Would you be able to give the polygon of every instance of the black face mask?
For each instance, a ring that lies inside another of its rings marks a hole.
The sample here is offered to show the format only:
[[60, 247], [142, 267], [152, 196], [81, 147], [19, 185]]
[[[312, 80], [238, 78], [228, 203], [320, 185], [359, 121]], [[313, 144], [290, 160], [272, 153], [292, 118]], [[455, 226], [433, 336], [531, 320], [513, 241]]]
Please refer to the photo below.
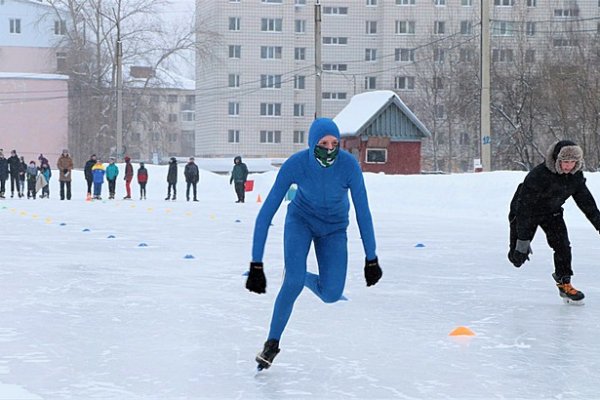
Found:
[[339, 152], [339, 145], [334, 148], [330, 150], [324, 147], [317, 145], [314, 151], [314, 155], [316, 159], [322, 167], [327, 168], [334, 164], [335, 161]]

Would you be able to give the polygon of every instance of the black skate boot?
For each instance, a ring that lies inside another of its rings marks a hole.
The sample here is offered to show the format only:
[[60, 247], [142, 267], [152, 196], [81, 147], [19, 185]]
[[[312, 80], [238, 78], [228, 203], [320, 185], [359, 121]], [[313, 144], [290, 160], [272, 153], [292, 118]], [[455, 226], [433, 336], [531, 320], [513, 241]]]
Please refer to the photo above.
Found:
[[571, 285], [570, 280], [570, 276], [558, 277], [554, 272], [552, 275], [556, 283], [559, 293], [560, 297], [567, 303], [576, 304], [583, 304], [584, 293], [576, 289]]
[[264, 369], [268, 369], [271, 365], [276, 355], [280, 352], [279, 346], [279, 341], [274, 339], [270, 339], [265, 342], [263, 351], [257, 355], [255, 359], [258, 364], [257, 368], [258, 372]]

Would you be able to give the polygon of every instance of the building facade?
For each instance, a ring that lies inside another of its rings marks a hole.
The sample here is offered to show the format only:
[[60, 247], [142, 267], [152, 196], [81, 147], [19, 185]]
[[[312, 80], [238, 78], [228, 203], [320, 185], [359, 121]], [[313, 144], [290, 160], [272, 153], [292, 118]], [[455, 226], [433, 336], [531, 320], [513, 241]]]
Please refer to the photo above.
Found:
[[[334, 117], [359, 92], [384, 89], [395, 91], [431, 131], [432, 137], [422, 148], [428, 159], [448, 158], [448, 169], [452, 171], [454, 153], [460, 155], [459, 169], [470, 169], [479, 151], [478, 103], [479, 79], [480, 1], [474, 0], [322, 0], [321, 46], [322, 116]], [[304, 0], [197, 0], [197, 19], [200, 29], [218, 33], [220, 38], [209, 57], [197, 55], [196, 153], [206, 156], [229, 156], [237, 154], [260, 157], [284, 157], [305, 146], [307, 131], [315, 112], [315, 88], [314, 1]], [[521, 60], [533, 64], [538, 58], [575, 43], [569, 32], [600, 33], [600, 3], [596, 0], [489, 0], [491, 9], [491, 57], [494, 69], [499, 72]], [[438, 169], [437, 161], [429, 162], [429, 168]]]
[[0, 147], [7, 152], [14, 149], [27, 160], [37, 160], [41, 152], [50, 160], [52, 167], [64, 148], [68, 148], [68, 76], [57, 74], [63, 54], [54, 47], [66, 33], [66, 26], [49, 5], [38, 1], [18, 0], [0, 0], [0, 122]]

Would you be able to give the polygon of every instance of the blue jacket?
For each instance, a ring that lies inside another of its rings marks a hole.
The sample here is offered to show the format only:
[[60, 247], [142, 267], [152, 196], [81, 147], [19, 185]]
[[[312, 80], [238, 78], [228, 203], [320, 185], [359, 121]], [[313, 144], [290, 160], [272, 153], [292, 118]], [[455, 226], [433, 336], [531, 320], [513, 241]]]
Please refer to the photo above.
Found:
[[289, 206], [304, 215], [307, 219], [346, 228], [349, 222], [349, 206], [348, 190], [350, 190], [366, 257], [370, 260], [376, 258], [376, 246], [373, 225], [361, 168], [355, 158], [350, 153], [340, 150], [334, 164], [327, 168], [321, 167], [314, 155], [314, 150], [320, 139], [327, 135], [332, 135], [340, 139], [339, 131], [334, 122], [327, 118], [321, 118], [314, 121], [309, 132], [309, 148], [296, 153], [283, 163], [274, 184], [263, 204], [256, 220], [252, 252], [252, 261], [261, 263], [269, 227], [273, 217], [285, 196], [291, 184], [297, 184], [297, 193]]
[[100, 163], [96, 163], [92, 168], [93, 183], [103, 183], [104, 178], [105, 174], [105, 167]]

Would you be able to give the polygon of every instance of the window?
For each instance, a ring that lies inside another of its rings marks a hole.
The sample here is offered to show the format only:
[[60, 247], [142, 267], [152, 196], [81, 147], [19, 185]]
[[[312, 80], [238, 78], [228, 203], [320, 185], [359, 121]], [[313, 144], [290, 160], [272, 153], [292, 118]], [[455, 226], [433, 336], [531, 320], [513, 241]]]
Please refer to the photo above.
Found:
[[298, 89], [300, 90], [305, 89], [305, 85], [306, 77], [301, 75], [295, 75], [294, 78], [294, 89]]
[[473, 34], [473, 22], [471, 21], [465, 20], [460, 22], [460, 33], [463, 35], [469, 35]]
[[470, 62], [474, 60], [475, 58], [475, 52], [473, 49], [465, 48], [461, 48], [460, 51], [459, 56], [459, 60], [462, 62]]
[[281, 103], [261, 103], [260, 106], [260, 115], [263, 116], [268, 116], [272, 117], [277, 116], [281, 116]]
[[434, 114], [436, 119], [443, 119], [445, 116], [445, 109], [443, 104], [436, 104], [434, 107]]
[[240, 75], [236, 74], [229, 74], [228, 77], [228, 87], [232, 88], [236, 88], [240, 87]]
[[513, 22], [507, 21], [493, 21], [492, 24], [492, 35], [499, 36], [513, 36], [514, 32]]
[[525, 62], [528, 63], [534, 63], [535, 61], [535, 50], [529, 49], [525, 51]]
[[536, 25], [535, 22], [528, 22], [530, 21], [526, 22], [526, 35], [529, 36], [534, 36], [535, 34], [536, 28], [535, 30]]
[[322, 95], [322, 99], [327, 100], [344, 100], [348, 97], [346, 92], [323, 92]]
[[415, 5], [415, 0], [396, 0], [396, 5]]
[[294, 3], [294, 4], [299, 6], [302, 5], [302, 6], [306, 5], [306, 0], [295, 0]]
[[465, 7], [469, 7], [473, 6], [473, 0], [461, 0], [461, 6]]
[[295, 33], [303, 34], [306, 33], [306, 20], [295, 20]]
[[240, 103], [238, 102], [229, 102], [228, 105], [228, 115], [231, 116], [238, 116], [240, 112]]
[[155, 141], [159, 141], [160, 139], [160, 133], [158, 132], [153, 132], [152, 135], [152, 139]]
[[190, 122], [195, 120], [195, 112], [193, 111], [185, 111], [181, 112], [181, 117], [182, 121]]
[[141, 139], [141, 134], [138, 132], [135, 132], [131, 133], [131, 138], [133, 142], [139, 142]]
[[527, 0], [527, 7], [536, 7], [537, 5], [537, 0]]
[[395, 23], [395, 33], [398, 34], [409, 34], [414, 35], [416, 31], [416, 22], [414, 21], [402, 20], [396, 20]]
[[63, 52], [57, 52], [56, 55], [56, 59], [57, 71], [65, 71], [67, 68], [67, 53]]
[[441, 77], [435, 77], [433, 80], [433, 88], [437, 90], [440, 90], [444, 88], [443, 78]]
[[376, 49], [369, 48], [365, 49], [365, 61], [376, 61], [377, 59], [377, 49]]
[[514, 4], [514, 0], [494, 0], [494, 5], [497, 6], [513, 6]]
[[262, 18], [261, 21], [261, 31], [264, 32], [282, 32], [282, 19], [280, 18]]
[[241, 22], [240, 17], [229, 17], [229, 30], [232, 31], [240, 31]]
[[169, 113], [168, 118], [168, 122], [172, 123], [177, 122], [177, 114], [171, 113]]
[[387, 161], [387, 149], [370, 148], [366, 148], [366, 158], [365, 162], [368, 163], [373, 163], [377, 164], [386, 163]]
[[377, 0], [366, 0], [366, 6], [377, 6]]
[[282, 4], [283, 0], [261, 0], [262, 3], [269, 4]]
[[368, 35], [372, 35], [377, 34], [377, 21], [366, 21], [366, 32], [364, 32]]
[[553, 39], [553, 46], [556, 47], [573, 47], [578, 45], [578, 41], [577, 39], [569, 38], [555, 38], [557, 39]]
[[294, 117], [301, 117], [305, 116], [305, 104], [295, 103], [293, 113]]
[[281, 87], [281, 81], [282, 75], [261, 75], [261, 88], [269, 88], [280, 89]]
[[434, 34], [440, 35], [441, 34], [445, 34], [445, 21], [434, 21]]
[[17, 19], [11, 18], [9, 21], [9, 32], [12, 34], [20, 34], [21, 32], [21, 19]]
[[411, 76], [396, 76], [394, 82], [394, 88], [398, 90], [414, 90], [415, 88], [415, 78]]
[[404, 62], [413, 62], [415, 61], [414, 54], [415, 53], [414, 49], [404, 48], [396, 48], [395, 51], [395, 61]]
[[348, 13], [348, 7], [323, 7], [323, 14], [330, 15], [347, 15]]
[[157, 113], [152, 113], [151, 118], [152, 118], [152, 122], [160, 122], [160, 115]]
[[178, 101], [178, 95], [175, 95], [171, 94], [167, 96], [167, 102], [170, 103], [177, 103]]
[[296, 47], [294, 50], [294, 59], [297, 60], [305, 60], [306, 58], [306, 48], [304, 48]]
[[578, 17], [579, 15], [579, 9], [577, 8], [570, 8], [568, 9], [555, 9], [554, 12], [554, 16], [560, 18]]
[[305, 131], [301, 130], [294, 130], [293, 135], [293, 143], [296, 144], [304, 144]]
[[364, 86], [366, 90], [373, 90], [377, 88], [376, 81], [376, 77], [374, 77], [366, 76], [364, 82], [365, 82], [365, 86]]
[[239, 130], [235, 130], [232, 129], [228, 130], [228, 142], [231, 143], [240, 143], [240, 132]]
[[281, 143], [281, 131], [279, 130], [261, 130], [260, 133], [260, 143]]
[[241, 57], [241, 45], [229, 45], [229, 58], [240, 59]]
[[240, 3], [240, 0], [229, 0], [230, 3]]
[[281, 59], [282, 57], [282, 47], [280, 46], [261, 46], [261, 59]]
[[347, 45], [348, 43], [348, 38], [346, 37], [323, 37], [323, 44], [328, 45]]
[[513, 50], [511, 49], [493, 49], [492, 52], [492, 62], [512, 62], [513, 60]]
[[446, 4], [446, 0], [433, 0], [435, 6], [445, 6]]
[[445, 59], [445, 50], [443, 49], [438, 48], [434, 48], [433, 53], [433, 60], [434, 62], [443, 63]]
[[61, 20], [55, 20], [54, 23], [54, 34], [63, 36], [67, 34], [66, 22]]
[[187, 104], [194, 105], [195, 103], [195, 95], [185, 95], [185, 103]]
[[159, 103], [160, 101], [160, 96], [158, 95], [151, 95], [151, 102], [154, 103]]
[[347, 71], [347, 64], [331, 64], [327, 63], [322, 65], [322, 70], [327, 71]]

